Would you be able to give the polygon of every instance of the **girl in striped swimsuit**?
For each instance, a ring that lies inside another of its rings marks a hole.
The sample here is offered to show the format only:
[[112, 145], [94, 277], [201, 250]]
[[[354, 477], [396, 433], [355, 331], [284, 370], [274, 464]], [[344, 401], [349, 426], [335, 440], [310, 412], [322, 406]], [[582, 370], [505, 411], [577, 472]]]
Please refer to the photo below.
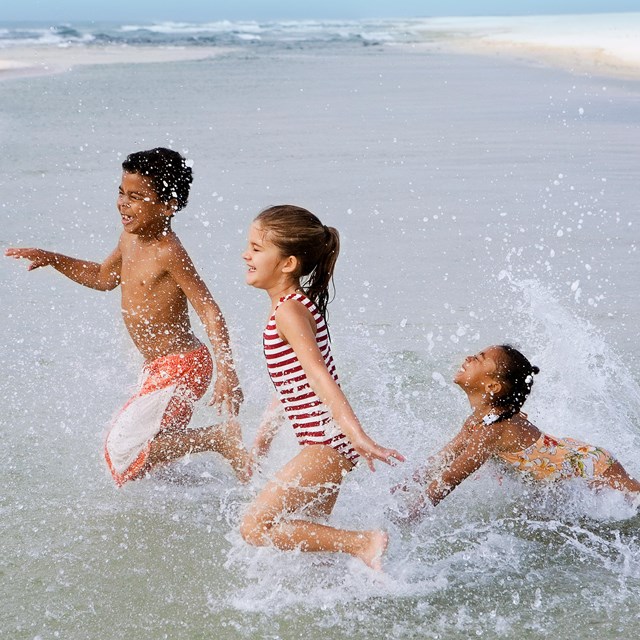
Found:
[[328, 291], [339, 249], [339, 237], [336, 229], [324, 226], [315, 215], [304, 209], [289, 205], [268, 208], [258, 216], [250, 228], [248, 246], [243, 256], [248, 268], [246, 283], [268, 292], [271, 302], [271, 313], [263, 338], [268, 371], [278, 394], [260, 429], [252, 453], [254, 462], [268, 451], [279, 422], [275, 416], [275, 407], [281, 406], [292, 425], [301, 450], [265, 487], [250, 506], [242, 521], [241, 534], [248, 543], [260, 546], [271, 544], [280, 549], [289, 550], [345, 552], [359, 558], [372, 568], [379, 569], [387, 543], [387, 533], [378, 530], [356, 531], [338, 529], [306, 519], [298, 519], [292, 514], [303, 512], [306, 517], [328, 516], [334, 507], [343, 478], [362, 457], [374, 471], [374, 459], [388, 463], [405, 460], [397, 451], [380, 446], [365, 433], [341, 389], [331, 354], [324, 316], [328, 300]]

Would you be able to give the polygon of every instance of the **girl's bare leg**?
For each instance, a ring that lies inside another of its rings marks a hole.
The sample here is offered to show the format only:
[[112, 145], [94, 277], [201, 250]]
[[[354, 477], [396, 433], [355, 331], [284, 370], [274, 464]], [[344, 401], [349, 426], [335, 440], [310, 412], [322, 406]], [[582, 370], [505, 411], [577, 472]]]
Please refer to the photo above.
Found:
[[238, 478], [242, 482], [247, 482], [249, 478], [248, 465], [248, 454], [242, 442], [240, 425], [237, 420], [232, 419], [223, 424], [196, 429], [167, 430], [159, 434], [152, 440], [147, 463], [149, 468], [162, 463], [167, 463], [189, 454], [204, 452], [215, 452], [220, 454], [229, 461]]
[[351, 463], [333, 448], [325, 445], [307, 446], [279, 471], [274, 480], [270, 481], [250, 506], [241, 523], [241, 534], [248, 543], [258, 546], [271, 544], [282, 550], [298, 549], [309, 552], [337, 552], [348, 553], [360, 559], [373, 569], [381, 569], [381, 558], [386, 548], [388, 540], [386, 533], [378, 530], [360, 531], [344, 530], [304, 520], [282, 518], [288, 514], [304, 510], [318, 514], [329, 515], [336, 501], [344, 473], [352, 467]]
[[635, 493], [640, 493], [640, 482], [629, 475], [620, 463], [616, 461], [603, 475], [602, 477], [608, 485], [615, 489]]

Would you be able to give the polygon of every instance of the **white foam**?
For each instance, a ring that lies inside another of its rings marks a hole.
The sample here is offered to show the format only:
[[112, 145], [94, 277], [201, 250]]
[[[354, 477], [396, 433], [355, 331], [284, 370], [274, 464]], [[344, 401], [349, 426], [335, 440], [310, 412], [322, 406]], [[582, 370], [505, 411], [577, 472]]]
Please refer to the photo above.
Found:
[[118, 29], [123, 33], [129, 33], [139, 31], [146, 31], [163, 34], [198, 34], [209, 33], [213, 34], [243, 32], [260, 33], [263, 29], [257, 22], [239, 22], [223, 21], [202, 23], [172, 22], [166, 21], [157, 23], [133, 25], [124, 25]]

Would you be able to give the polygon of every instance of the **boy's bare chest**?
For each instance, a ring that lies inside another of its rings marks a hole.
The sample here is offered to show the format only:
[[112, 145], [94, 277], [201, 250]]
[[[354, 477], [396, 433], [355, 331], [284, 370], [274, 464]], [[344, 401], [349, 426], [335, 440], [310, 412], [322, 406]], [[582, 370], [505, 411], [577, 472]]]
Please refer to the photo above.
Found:
[[121, 272], [121, 288], [129, 293], [138, 292], [150, 292], [169, 280], [168, 270], [157, 251], [150, 250], [144, 251], [133, 247], [123, 250]]

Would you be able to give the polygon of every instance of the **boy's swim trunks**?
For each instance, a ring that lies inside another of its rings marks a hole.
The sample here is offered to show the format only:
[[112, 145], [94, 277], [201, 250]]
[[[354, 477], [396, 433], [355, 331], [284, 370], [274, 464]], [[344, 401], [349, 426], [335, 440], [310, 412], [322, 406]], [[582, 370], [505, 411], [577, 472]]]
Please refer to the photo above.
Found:
[[111, 426], [105, 442], [105, 458], [116, 484], [120, 486], [129, 480], [136, 479], [147, 470], [147, 462], [151, 441], [161, 432], [185, 429], [193, 413], [194, 403], [203, 396], [211, 381], [213, 365], [207, 346], [203, 345], [196, 350], [182, 354], [173, 354], [159, 358], [145, 365], [142, 373], [138, 391], [127, 402], [117, 415]]

